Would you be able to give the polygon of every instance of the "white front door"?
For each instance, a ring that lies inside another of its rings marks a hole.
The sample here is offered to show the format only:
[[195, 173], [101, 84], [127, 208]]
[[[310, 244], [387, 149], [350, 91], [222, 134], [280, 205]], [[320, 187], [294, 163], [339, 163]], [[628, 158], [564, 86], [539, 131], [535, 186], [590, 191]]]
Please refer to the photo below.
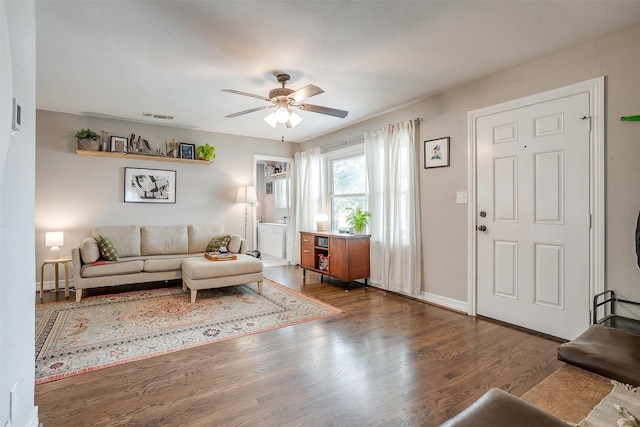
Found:
[[477, 204], [476, 221], [478, 225], [476, 262], [477, 276], [477, 314], [566, 339], [573, 339], [589, 326], [590, 274], [590, 110], [589, 92], [584, 92], [480, 117], [476, 120]]

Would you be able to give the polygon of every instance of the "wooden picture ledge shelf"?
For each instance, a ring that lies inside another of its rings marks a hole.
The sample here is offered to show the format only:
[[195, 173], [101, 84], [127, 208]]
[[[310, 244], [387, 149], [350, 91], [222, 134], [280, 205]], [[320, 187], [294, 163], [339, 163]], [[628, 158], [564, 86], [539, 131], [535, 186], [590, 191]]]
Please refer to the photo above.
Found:
[[135, 159], [155, 161], [198, 164], [205, 165], [210, 165], [214, 162], [203, 160], [187, 159], [168, 157], [156, 156], [140, 154], [115, 152], [99, 151], [83, 150], [77, 149], [75, 154], [96, 157], [104, 157], [128, 159]]

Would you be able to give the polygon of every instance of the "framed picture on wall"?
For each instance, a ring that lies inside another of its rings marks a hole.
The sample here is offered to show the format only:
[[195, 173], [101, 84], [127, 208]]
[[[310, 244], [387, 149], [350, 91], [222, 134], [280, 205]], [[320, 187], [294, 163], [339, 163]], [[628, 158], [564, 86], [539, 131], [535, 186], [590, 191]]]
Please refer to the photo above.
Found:
[[273, 192], [273, 182], [266, 182], [265, 187], [265, 193], [268, 194], [272, 194]]
[[125, 167], [124, 192], [124, 202], [137, 203], [176, 203], [176, 171], [171, 170], [145, 169]]
[[424, 141], [424, 169], [439, 167], [450, 166], [449, 161], [449, 151], [450, 137], [446, 137]]
[[179, 152], [180, 150], [180, 157], [184, 159], [195, 159], [195, 144], [184, 143], [180, 143]]

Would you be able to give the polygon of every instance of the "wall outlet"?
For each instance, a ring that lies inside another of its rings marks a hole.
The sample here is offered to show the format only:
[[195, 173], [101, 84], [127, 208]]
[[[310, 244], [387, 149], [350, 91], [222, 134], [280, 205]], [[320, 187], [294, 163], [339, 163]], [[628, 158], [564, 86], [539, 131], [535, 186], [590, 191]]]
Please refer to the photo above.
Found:
[[467, 193], [466, 191], [456, 192], [456, 203], [459, 204], [466, 204], [467, 202]]

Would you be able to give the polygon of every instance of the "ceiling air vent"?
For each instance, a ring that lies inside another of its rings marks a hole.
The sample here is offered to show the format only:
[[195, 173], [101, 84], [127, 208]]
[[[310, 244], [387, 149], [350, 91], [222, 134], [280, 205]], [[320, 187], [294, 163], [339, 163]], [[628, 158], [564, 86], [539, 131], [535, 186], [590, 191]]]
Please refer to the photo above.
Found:
[[145, 117], [158, 119], [163, 120], [173, 120], [174, 118], [174, 116], [165, 115], [161, 114], [149, 113], [143, 113], [144, 118]]

